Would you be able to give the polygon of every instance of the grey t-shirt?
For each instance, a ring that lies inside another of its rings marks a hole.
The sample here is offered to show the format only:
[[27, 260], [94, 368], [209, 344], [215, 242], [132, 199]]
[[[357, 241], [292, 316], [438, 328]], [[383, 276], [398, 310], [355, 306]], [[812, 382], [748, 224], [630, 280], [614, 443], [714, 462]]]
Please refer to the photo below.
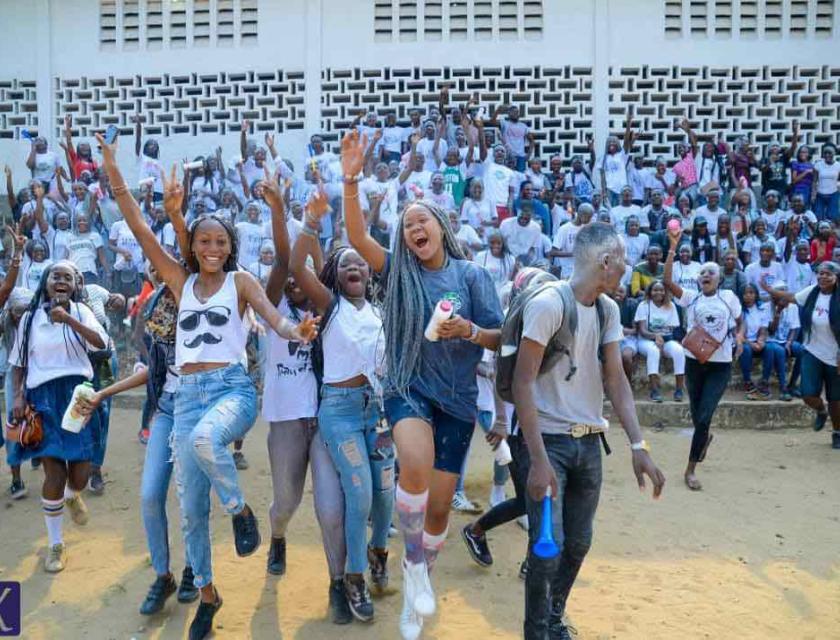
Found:
[[[608, 422], [603, 416], [603, 402], [604, 398], [601, 365], [598, 357], [599, 337], [599, 324], [595, 305], [585, 306], [576, 301], [578, 318], [574, 357], [577, 370], [570, 380], [566, 380], [570, 367], [570, 358], [561, 358], [557, 364], [545, 373], [538, 376], [535, 382], [534, 399], [538, 413], [538, 424], [541, 432], [548, 434], [568, 433], [575, 424], [608, 427]], [[556, 293], [547, 290], [534, 297], [524, 309], [522, 336], [545, 346], [561, 326], [564, 311], [561, 298]], [[620, 341], [622, 337], [619, 307], [613, 300], [601, 295], [605, 325], [601, 345]]]

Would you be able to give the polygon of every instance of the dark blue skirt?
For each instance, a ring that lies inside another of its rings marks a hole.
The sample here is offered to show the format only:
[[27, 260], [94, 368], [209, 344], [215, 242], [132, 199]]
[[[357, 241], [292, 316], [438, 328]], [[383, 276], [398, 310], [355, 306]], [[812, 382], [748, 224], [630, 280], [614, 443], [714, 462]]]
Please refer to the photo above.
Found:
[[54, 458], [70, 462], [90, 461], [93, 454], [93, 434], [98, 428], [95, 422], [99, 420], [99, 412], [95, 412], [79, 434], [72, 433], [61, 428], [61, 421], [72, 397], [74, 387], [88, 380], [81, 376], [67, 376], [52, 380], [26, 392], [26, 399], [42, 417], [43, 423], [44, 437], [39, 447], [21, 447], [16, 443], [8, 443], [8, 452], [7, 461], [9, 465], [20, 465], [23, 461], [35, 458]]

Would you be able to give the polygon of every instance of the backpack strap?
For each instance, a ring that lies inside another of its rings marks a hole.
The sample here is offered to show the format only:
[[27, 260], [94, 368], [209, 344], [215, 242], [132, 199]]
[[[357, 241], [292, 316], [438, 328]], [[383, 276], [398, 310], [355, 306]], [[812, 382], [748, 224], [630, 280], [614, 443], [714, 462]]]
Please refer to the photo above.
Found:
[[575, 375], [577, 368], [574, 361], [575, 343], [575, 336], [578, 324], [577, 308], [573, 290], [567, 282], [562, 281], [551, 287], [560, 298], [563, 306], [563, 314], [560, 327], [553, 336], [546, 350], [542, 364], [540, 369], [541, 373], [546, 371], [552, 367], [564, 356], [569, 358], [569, 372], [565, 379], [569, 380]]
[[598, 333], [599, 337], [598, 348], [598, 359], [603, 362], [603, 340], [606, 330], [606, 312], [603, 300], [601, 298], [600, 294], [596, 299], [595, 303], [598, 326]]

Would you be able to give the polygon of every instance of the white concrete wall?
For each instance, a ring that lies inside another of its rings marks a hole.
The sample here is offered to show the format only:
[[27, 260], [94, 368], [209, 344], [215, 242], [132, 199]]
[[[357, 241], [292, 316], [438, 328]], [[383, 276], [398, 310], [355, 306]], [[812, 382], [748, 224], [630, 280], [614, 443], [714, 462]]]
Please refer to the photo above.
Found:
[[[610, 128], [619, 126], [628, 88], [638, 78], [631, 69], [644, 67], [672, 68], [675, 83], [685, 82], [682, 69], [772, 66], [790, 71], [783, 80], [777, 80], [774, 89], [826, 94], [798, 112], [799, 104], [786, 105], [726, 121], [734, 127], [751, 126], [747, 119], [761, 120], [760, 129], [774, 129], [764, 136], [783, 134], [781, 122], [799, 112], [815, 119], [807, 134], [817, 141], [839, 136], [838, 73], [822, 70], [817, 78], [800, 73], [802, 69], [840, 68], [840, 6], [835, 8], [833, 37], [794, 38], [785, 33], [778, 38], [706, 35], [673, 38], [665, 36], [662, 0], [545, 0], [542, 39], [513, 41], [503, 39], [450, 41], [446, 33], [439, 41], [425, 41], [421, 31], [416, 42], [402, 42], [396, 35], [391, 42], [374, 42], [373, 0], [259, 0], [259, 42], [248, 46], [202, 46], [175, 48], [100, 51], [99, 41], [99, 0], [4, 0], [0, 5], [0, 80], [37, 80], [39, 129], [55, 148], [61, 114], [69, 106], [56, 99], [56, 87], [67, 80], [141, 77], [229, 72], [293, 71], [304, 74], [305, 90], [299, 116], [301, 128], [278, 135], [279, 150], [300, 166], [308, 134], [322, 127], [322, 121], [340, 126], [342, 118], [322, 118], [321, 71], [354, 70], [461, 68], [479, 67], [479, 79], [486, 68], [558, 68], [567, 66], [591, 70], [590, 95], [579, 108], [591, 120], [600, 142]], [[175, 135], [161, 141], [162, 159], [166, 163], [197, 155], [221, 145], [226, 156], [238, 153], [238, 135], [228, 126], [226, 135]], [[681, 103], [676, 89], [672, 102], [652, 106], [642, 125], [660, 128], [645, 146], [645, 152], [660, 152], [670, 141], [662, 114], [679, 111]], [[30, 143], [17, 139], [19, 126], [12, 140], [0, 137], [0, 162], [12, 165], [19, 186], [28, 173], [23, 164]], [[568, 142], [550, 142], [571, 153], [579, 148], [583, 138]], [[133, 144], [123, 138], [121, 157], [128, 167]], [[126, 128], [128, 113], [124, 110], [111, 114]], [[570, 94], [583, 91], [590, 81], [578, 77], [578, 87]], [[534, 90], [534, 101], [524, 101], [527, 110], [546, 90]], [[688, 26], [689, 0], [683, 3], [684, 24]], [[700, 116], [698, 121], [711, 126], [714, 116]], [[564, 125], [556, 124], [554, 132], [560, 134]], [[364, 90], [352, 96], [362, 101]], [[189, 12], [194, 0], [185, 0]], [[418, 3], [421, 16], [425, 3]]]

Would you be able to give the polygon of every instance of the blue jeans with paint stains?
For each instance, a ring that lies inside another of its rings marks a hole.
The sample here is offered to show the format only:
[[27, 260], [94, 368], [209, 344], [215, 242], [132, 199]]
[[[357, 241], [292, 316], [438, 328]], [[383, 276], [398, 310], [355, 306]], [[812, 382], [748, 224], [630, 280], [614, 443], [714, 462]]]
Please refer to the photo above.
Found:
[[370, 386], [343, 388], [324, 384], [321, 389], [321, 401], [319, 409], [319, 430], [338, 472], [345, 498], [345, 536], [347, 551], [346, 573], [363, 574], [367, 567], [367, 540], [366, 529], [369, 516], [372, 526], [370, 545], [375, 548], [386, 549], [394, 502], [394, 448], [390, 432], [382, 421], [378, 400]]
[[196, 587], [204, 587], [212, 581], [210, 533], [209, 535], [210, 488], [214, 490], [223, 508], [230, 514], [237, 514], [244, 508], [245, 502], [239, 486], [235, 465], [228, 445], [235, 440], [242, 439], [254, 424], [257, 414], [257, 400], [254, 386], [241, 363], [218, 369], [180, 376], [175, 401], [173, 435], [176, 477], [182, 517], [182, 529], [188, 560], [194, 572]]

